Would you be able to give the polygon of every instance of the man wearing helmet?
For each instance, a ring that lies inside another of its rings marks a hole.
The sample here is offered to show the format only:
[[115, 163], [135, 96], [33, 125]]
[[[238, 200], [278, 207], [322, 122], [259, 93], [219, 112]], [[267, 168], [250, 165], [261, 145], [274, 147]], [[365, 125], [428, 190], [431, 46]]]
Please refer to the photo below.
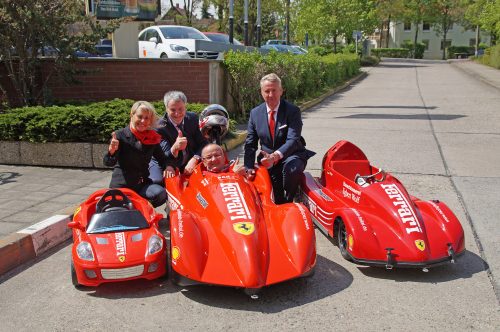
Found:
[[[160, 134], [162, 139], [160, 144], [166, 157], [175, 161], [175, 167], [186, 174], [191, 174], [196, 166], [201, 160], [201, 149], [208, 143], [199, 130], [198, 117], [196, 113], [186, 111], [186, 107], [187, 99], [184, 93], [179, 91], [169, 91], [164, 96], [164, 101], [166, 112], [164, 116], [159, 121], [156, 131]], [[163, 175], [157, 161], [153, 158], [149, 165], [150, 177], [154, 183], [163, 184]], [[174, 167], [170, 166], [166, 168], [166, 176], [171, 177], [175, 176], [175, 171]]]
[[276, 74], [272, 73], [263, 77], [260, 82], [261, 94], [265, 102], [251, 110], [248, 125], [248, 133], [245, 144], [245, 151], [244, 164], [247, 170], [247, 175], [250, 180], [255, 177], [254, 164], [259, 141], [261, 151], [257, 159], [261, 164], [268, 169], [272, 181], [275, 204], [280, 204], [293, 201], [295, 195], [308, 159], [316, 153], [306, 149], [304, 140], [301, 136], [302, 124], [300, 109], [294, 105], [281, 98], [283, 91], [280, 78]]

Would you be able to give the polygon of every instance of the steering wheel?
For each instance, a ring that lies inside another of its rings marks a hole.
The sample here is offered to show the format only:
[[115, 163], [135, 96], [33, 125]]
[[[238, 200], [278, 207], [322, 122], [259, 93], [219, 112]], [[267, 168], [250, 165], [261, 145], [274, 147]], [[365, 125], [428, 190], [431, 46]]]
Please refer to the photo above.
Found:
[[[355, 183], [361, 186], [367, 185], [371, 183], [378, 182], [382, 182], [385, 180], [386, 176], [386, 172], [382, 169], [380, 169], [379, 172], [372, 174], [364, 176], [359, 175], [361, 174], [356, 174], [355, 179], [354, 178]], [[381, 178], [377, 178], [378, 174], [379, 176], [381, 174]]]
[[129, 210], [133, 208], [133, 204], [124, 193], [117, 189], [109, 189], [100, 199], [96, 205], [96, 213], [109, 212], [114, 211]]

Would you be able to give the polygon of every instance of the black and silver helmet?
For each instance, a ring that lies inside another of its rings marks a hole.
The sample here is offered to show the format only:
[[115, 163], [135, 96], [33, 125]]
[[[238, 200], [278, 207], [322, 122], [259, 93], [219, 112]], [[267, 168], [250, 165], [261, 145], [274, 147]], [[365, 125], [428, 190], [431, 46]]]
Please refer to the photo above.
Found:
[[208, 141], [212, 143], [221, 144], [222, 137], [223, 137], [227, 134], [229, 127], [229, 115], [226, 109], [222, 105], [216, 104], [211, 104], [204, 109], [200, 115], [199, 120], [199, 127], [202, 134]]

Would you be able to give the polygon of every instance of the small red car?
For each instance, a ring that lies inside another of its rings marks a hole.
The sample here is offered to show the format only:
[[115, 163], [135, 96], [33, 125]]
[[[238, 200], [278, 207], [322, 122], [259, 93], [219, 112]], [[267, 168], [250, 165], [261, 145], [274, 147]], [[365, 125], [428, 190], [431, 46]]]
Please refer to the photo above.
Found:
[[301, 183], [303, 203], [309, 208], [316, 226], [329, 236], [336, 239], [341, 253], [344, 258], [359, 264], [384, 267], [388, 269], [395, 267], [416, 267], [427, 271], [429, 267], [449, 262], [454, 262], [457, 257], [465, 252], [464, 233], [460, 222], [447, 205], [438, 200], [424, 201], [410, 195], [400, 181], [390, 174], [371, 165], [364, 153], [355, 145], [347, 141], [340, 141], [327, 151], [323, 158], [321, 177], [317, 178], [306, 172]]
[[148, 201], [131, 190], [124, 188], [120, 189], [103, 189], [95, 192], [82, 204], [78, 207], [74, 214], [73, 219], [68, 225], [73, 231], [73, 239], [71, 269], [72, 282], [75, 287], [84, 286], [97, 286], [103, 283], [137, 279], [142, 278], [152, 280], [166, 275], [166, 242], [165, 238], [158, 229], [158, 222], [164, 217], [157, 213]]
[[312, 275], [316, 262], [315, 232], [309, 213], [304, 205], [297, 203], [275, 205], [272, 199], [272, 188], [267, 169], [258, 167], [255, 180], [251, 181], [231, 171], [216, 173], [206, 171], [203, 164], [199, 164], [191, 176], [180, 175], [166, 180], [170, 206], [171, 252], [171, 273], [173, 281], [179, 285], [208, 284], [228, 286], [241, 288], [249, 295], [255, 298], [262, 287], [295, 278]]

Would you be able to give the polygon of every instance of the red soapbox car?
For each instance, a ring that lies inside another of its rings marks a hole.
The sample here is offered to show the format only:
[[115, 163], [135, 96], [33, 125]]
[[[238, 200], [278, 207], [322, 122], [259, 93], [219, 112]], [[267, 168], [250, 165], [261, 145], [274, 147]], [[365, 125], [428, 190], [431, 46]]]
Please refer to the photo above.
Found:
[[165, 238], [158, 229], [158, 222], [164, 217], [157, 213], [148, 201], [129, 189], [103, 189], [95, 192], [82, 204], [78, 207], [74, 214], [73, 219], [68, 225], [73, 231], [73, 240], [71, 270], [72, 282], [75, 287], [84, 286], [97, 286], [103, 283], [144, 278], [150, 280], [165, 276], [167, 271], [166, 264], [167, 258]]
[[229, 286], [243, 289], [246, 294], [255, 297], [262, 287], [290, 279], [312, 275], [316, 261], [315, 233], [309, 212], [302, 204], [294, 203], [275, 205], [271, 198], [272, 188], [267, 170], [259, 166], [256, 170], [256, 178], [252, 181], [231, 171], [216, 173], [206, 171], [202, 163], [188, 176], [181, 175], [166, 180], [170, 208], [171, 250], [171, 274], [173, 282], [183, 286], [202, 284]]
[[344, 258], [362, 265], [381, 266], [390, 269], [394, 267], [409, 267], [422, 268], [425, 272], [430, 267], [449, 262], [454, 262], [457, 257], [465, 252], [464, 233], [460, 222], [450, 209], [444, 203], [437, 200], [424, 201], [408, 194], [401, 182], [390, 174], [371, 165], [364, 153], [355, 145], [347, 141], [340, 141], [327, 151], [323, 158], [321, 177], [317, 178], [306, 172], [301, 183], [302, 200], [311, 213], [314, 223], [322, 232], [335, 239]]

